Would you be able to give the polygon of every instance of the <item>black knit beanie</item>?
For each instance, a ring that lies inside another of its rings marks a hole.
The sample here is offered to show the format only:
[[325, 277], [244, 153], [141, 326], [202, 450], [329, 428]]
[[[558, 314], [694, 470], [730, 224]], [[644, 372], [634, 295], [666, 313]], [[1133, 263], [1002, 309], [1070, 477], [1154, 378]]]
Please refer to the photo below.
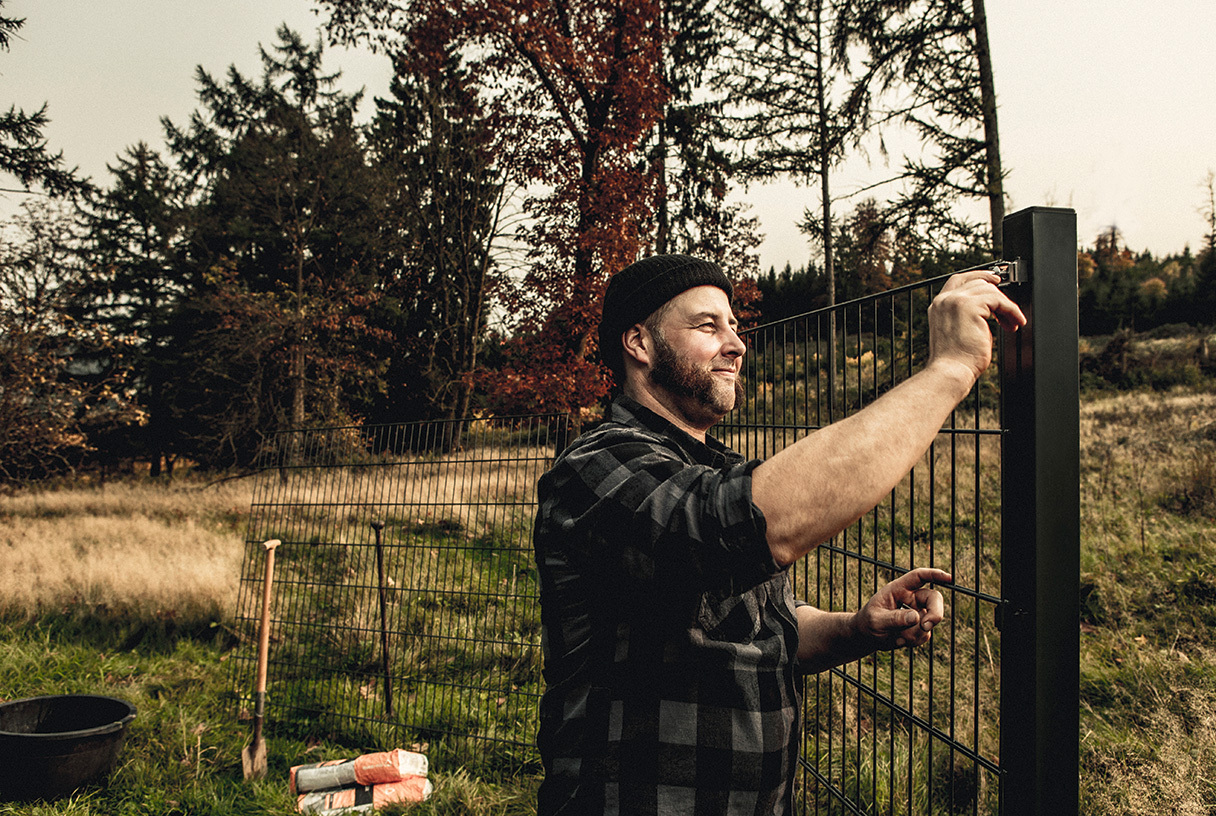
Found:
[[601, 358], [612, 370], [619, 382], [624, 368], [621, 335], [628, 327], [643, 321], [666, 302], [690, 288], [703, 285], [711, 285], [721, 288], [729, 298], [733, 296], [733, 286], [719, 266], [715, 263], [683, 255], [658, 255], [639, 260], [621, 270], [610, 279], [605, 294], [599, 331], [599, 342]]

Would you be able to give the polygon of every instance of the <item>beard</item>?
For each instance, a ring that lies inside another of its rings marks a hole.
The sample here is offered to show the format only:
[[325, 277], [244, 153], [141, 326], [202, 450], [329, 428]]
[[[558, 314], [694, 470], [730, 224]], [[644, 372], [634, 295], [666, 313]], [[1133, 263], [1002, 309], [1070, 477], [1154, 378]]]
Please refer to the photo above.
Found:
[[649, 373], [651, 381], [667, 390], [671, 394], [707, 415], [712, 415], [715, 422], [743, 401], [744, 393], [743, 385], [737, 377], [731, 387], [719, 381], [708, 367], [697, 366], [677, 354], [661, 335], [656, 333], [654, 337], [655, 343], [655, 359]]

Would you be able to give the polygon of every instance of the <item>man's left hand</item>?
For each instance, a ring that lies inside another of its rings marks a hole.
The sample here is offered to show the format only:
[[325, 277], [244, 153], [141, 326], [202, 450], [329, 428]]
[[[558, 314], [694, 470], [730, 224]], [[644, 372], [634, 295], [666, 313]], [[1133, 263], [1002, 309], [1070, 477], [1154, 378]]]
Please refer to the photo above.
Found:
[[934, 583], [950, 583], [953, 579], [950, 573], [930, 568], [916, 568], [892, 581], [878, 591], [855, 616], [854, 625], [859, 635], [871, 641], [876, 650], [891, 650], [908, 646], [920, 646], [930, 640], [932, 629], [945, 618], [943, 594], [929, 586]]

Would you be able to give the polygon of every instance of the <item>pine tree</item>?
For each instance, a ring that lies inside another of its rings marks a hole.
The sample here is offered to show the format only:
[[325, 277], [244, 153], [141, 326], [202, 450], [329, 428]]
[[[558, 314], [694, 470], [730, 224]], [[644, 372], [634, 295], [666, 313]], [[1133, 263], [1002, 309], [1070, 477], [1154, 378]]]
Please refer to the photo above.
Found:
[[[78, 197], [94, 190], [91, 183], [77, 175], [77, 169], [67, 169], [61, 152], [52, 154], [42, 133], [49, 121], [45, 102], [36, 112], [28, 113], [12, 104], [6, 112], [0, 112], [0, 173], [12, 174], [22, 186], [22, 190], [8, 192], [28, 192], [37, 187], [52, 196]], [[11, 39], [24, 25], [24, 18], [7, 17], [0, 13], [0, 51], [9, 52]], [[0, 11], [4, 5], [4, 0], [0, 0]]]
[[390, 315], [394, 339], [386, 354], [391, 357], [383, 419], [457, 419], [469, 414], [472, 385], [491, 300], [502, 276], [494, 258], [500, 247], [507, 193], [502, 164], [504, 147], [472, 89], [469, 76], [451, 56], [427, 75], [397, 70], [387, 99], [376, 99], [377, 114], [369, 130], [370, 157], [384, 190], [384, 228], [387, 232], [382, 314]]
[[755, 277], [759, 267], [754, 251], [760, 242], [757, 219], [746, 216], [745, 204], [727, 202], [737, 176], [730, 154], [728, 133], [722, 116], [723, 102], [711, 87], [716, 66], [728, 50], [729, 34], [719, 8], [701, 0], [666, 0], [663, 7], [665, 37], [662, 52], [661, 73], [667, 92], [660, 119], [655, 125], [648, 150], [654, 179], [655, 211], [654, 252], [659, 253], [683, 253], [715, 260], [738, 279]]
[[[127, 354], [119, 362], [137, 385], [137, 398], [146, 414], [146, 421], [133, 430], [132, 454], [148, 458], [153, 476], [161, 474], [162, 463], [172, 471], [181, 417], [174, 409], [174, 384], [181, 374], [175, 363], [175, 324], [179, 310], [197, 288], [184, 261], [191, 216], [189, 185], [160, 155], [142, 142], [129, 149], [109, 168], [114, 181], [82, 209], [81, 272], [76, 310], [78, 319], [100, 328], [113, 337], [127, 338]], [[98, 349], [98, 355], [109, 356], [111, 349]]]
[[722, 11], [733, 38], [718, 84], [730, 101], [731, 134], [741, 146], [736, 168], [748, 180], [786, 177], [819, 187], [819, 212], [804, 212], [801, 228], [820, 242], [830, 305], [836, 301], [833, 171], [871, 128], [873, 72], [864, 69], [856, 76], [845, 33], [840, 22], [845, 4], [831, 0], [785, 0], [775, 8], [758, 0], [735, 0]]
[[984, 0], [857, 0], [846, 5], [847, 15], [841, 22], [850, 40], [867, 48], [869, 62], [883, 79], [885, 91], [895, 91], [901, 102], [895, 110], [919, 135], [933, 159], [905, 157], [903, 173], [909, 184], [890, 209], [892, 218], [914, 226], [918, 231], [942, 236], [940, 244], [976, 244], [978, 228], [955, 214], [952, 206], [960, 197], [985, 199], [989, 206], [988, 249], [998, 258], [1002, 250], [1001, 230], [1004, 214], [1004, 172], [1001, 161], [996, 96]]
[[351, 420], [347, 391], [377, 387], [382, 364], [369, 353], [367, 311], [377, 297], [380, 206], [354, 114], [361, 97], [335, 90], [337, 75], [323, 74], [321, 43], [310, 45], [284, 26], [272, 50], [261, 49], [263, 76], [253, 81], [231, 67], [222, 83], [200, 67], [197, 73], [202, 111], [196, 111], [185, 129], [165, 120], [168, 147], [184, 172], [198, 178], [199, 195], [188, 257], [204, 286], [182, 317], [189, 324], [191, 363], [200, 373], [190, 381], [202, 451], [245, 459], [256, 452], [258, 435], [279, 427]]

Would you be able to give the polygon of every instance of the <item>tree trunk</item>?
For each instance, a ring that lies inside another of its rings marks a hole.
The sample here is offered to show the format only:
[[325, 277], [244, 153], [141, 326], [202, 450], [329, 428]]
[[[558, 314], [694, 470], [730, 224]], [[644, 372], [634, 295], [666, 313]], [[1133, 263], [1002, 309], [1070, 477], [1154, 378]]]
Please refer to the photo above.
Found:
[[295, 299], [294, 342], [291, 377], [292, 381], [292, 425], [295, 430], [303, 427], [305, 418], [305, 357], [303, 345], [303, 301], [304, 275], [303, 270], [304, 264], [303, 249], [297, 236], [295, 249], [296, 259], [296, 295]]
[[836, 382], [836, 315], [833, 307], [836, 302], [833, 235], [829, 169], [831, 160], [831, 136], [824, 79], [822, 21], [823, 0], [815, 0], [814, 12], [815, 38], [815, 88], [817, 112], [817, 126], [819, 130], [819, 167], [822, 214], [822, 237], [824, 249], [824, 270], [827, 277], [828, 315], [828, 388], [831, 402], [835, 400]]
[[822, 51], [823, 47], [822, 26], [822, 16], [823, 0], [816, 0], [815, 9], [816, 66], [815, 75], [815, 86], [818, 125], [819, 131], [819, 167], [822, 214], [822, 237], [824, 249], [824, 266], [828, 287], [828, 306], [835, 306], [834, 252], [829, 171], [831, 159], [831, 137], [826, 97]]
[[669, 248], [670, 219], [668, 201], [667, 178], [667, 160], [666, 121], [665, 117], [657, 123], [658, 133], [657, 192], [655, 254], [668, 254]]
[[1003, 175], [1001, 162], [997, 116], [997, 104], [984, 0], [972, 0], [973, 20], [978, 65], [981, 87], [981, 104], [986, 155], [987, 175], [986, 182], [990, 213], [992, 250], [994, 257], [1000, 259], [1003, 251], [1002, 230], [1004, 211]]
[[[668, 254], [669, 235], [670, 231], [667, 180], [667, 134], [666, 121], [671, 105], [670, 100], [663, 104], [662, 113], [656, 124], [658, 145], [657, 176], [655, 254]], [[662, 81], [668, 85], [667, 62], [668, 56], [667, 49], [662, 49], [660, 70]], [[664, 31], [670, 31], [669, 8], [668, 4], [664, 4], [663, 10], [664, 24]]]

